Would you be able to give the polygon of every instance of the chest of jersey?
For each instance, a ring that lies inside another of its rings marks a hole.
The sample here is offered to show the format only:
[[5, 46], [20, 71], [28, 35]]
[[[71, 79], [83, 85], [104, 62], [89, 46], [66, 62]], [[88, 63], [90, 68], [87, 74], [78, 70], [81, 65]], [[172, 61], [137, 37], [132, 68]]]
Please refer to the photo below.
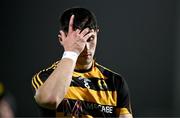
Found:
[[65, 97], [67, 99], [79, 100], [84, 101], [95, 103], [97, 103], [103, 105], [109, 105], [116, 106], [117, 96], [116, 91], [112, 89], [113, 88], [109, 86], [108, 87], [109, 83], [107, 84], [105, 80], [96, 78], [83, 78], [79, 77], [77, 78], [73, 78], [73, 79], [67, 93]]
[[94, 77], [90, 78], [86, 78], [83, 76], [76, 76], [72, 78], [71, 84], [65, 97], [63, 101], [60, 105], [60, 109], [58, 109], [64, 113], [76, 115], [83, 114], [90, 114], [96, 111], [96, 115], [102, 116], [102, 114], [108, 114], [108, 117], [110, 114], [110, 116], [114, 114], [115, 110], [114, 110], [117, 103], [117, 93], [111, 81], [108, 81], [111, 79], [105, 78], [107, 79]]

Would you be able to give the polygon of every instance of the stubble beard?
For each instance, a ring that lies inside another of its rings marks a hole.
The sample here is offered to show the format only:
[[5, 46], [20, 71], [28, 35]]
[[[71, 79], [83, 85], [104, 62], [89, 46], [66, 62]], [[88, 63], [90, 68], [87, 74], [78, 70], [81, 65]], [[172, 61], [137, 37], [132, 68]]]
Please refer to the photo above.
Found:
[[81, 66], [85, 65], [83, 66], [91, 64], [93, 60], [93, 57], [87, 58], [83, 57], [79, 57], [77, 61], [78, 66], [79, 65], [83, 65]]

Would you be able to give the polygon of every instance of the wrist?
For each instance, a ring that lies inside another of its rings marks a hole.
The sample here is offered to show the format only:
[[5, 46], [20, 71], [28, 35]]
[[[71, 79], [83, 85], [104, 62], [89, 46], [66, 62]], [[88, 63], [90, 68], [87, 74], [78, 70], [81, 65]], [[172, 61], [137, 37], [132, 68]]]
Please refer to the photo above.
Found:
[[72, 51], [64, 51], [62, 58], [63, 60], [63, 58], [67, 58], [73, 60], [75, 63], [77, 61], [78, 55], [76, 52]]

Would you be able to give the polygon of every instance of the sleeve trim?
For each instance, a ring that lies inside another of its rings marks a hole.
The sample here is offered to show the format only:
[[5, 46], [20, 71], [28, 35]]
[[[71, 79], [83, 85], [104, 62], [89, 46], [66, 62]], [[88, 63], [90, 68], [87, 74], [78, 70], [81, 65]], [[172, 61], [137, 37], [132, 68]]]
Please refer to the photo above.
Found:
[[36, 91], [37, 89], [37, 88], [33, 80], [34, 80], [35, 77], [33, 77], [32, 80], [32, 85], [35, 89]]
[[43, 83], [40, 78], [39, 75], [41, 73], [38, 73], [36, 77], [37, 77], [37, 79], [41, 86]]

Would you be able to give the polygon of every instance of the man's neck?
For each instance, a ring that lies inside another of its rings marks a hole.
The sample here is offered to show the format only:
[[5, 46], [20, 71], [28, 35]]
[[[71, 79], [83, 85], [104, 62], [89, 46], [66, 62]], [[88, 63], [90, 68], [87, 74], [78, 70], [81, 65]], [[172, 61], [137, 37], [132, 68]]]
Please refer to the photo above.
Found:
[[87, 70], [91, 68], [93, 63], [93, 60], [91, 63], [82, 65], [77, 63], [76, 64], [75, 70]]

